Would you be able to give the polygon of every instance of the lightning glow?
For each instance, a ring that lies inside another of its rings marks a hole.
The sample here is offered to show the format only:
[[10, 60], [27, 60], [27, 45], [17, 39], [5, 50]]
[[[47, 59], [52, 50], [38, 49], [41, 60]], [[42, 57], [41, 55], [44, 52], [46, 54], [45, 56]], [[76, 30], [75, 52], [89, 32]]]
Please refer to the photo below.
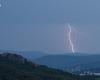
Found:
[[2, 4], [0, 4], [0, 7], [2, 7]]
[[[68, 29], [68, 38], [71, 49], [72, 53], [75, 53], [74, 44], [73, 44], [71, 36], [72, 32], [72, 26], [71, 28], [70, 24], [67, 25]], [[66, 31], [67, 31], [67, 30], [66, 29]]]

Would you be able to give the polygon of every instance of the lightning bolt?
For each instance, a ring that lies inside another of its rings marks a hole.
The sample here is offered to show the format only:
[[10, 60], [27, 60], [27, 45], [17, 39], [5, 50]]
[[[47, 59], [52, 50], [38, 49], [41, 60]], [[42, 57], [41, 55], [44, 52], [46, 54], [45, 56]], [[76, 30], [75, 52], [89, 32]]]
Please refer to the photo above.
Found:
[[[74, 46], [74, 45], [71, 38], [72, 30], [72, 28], [70, 24], [66, 25], [68, 26], [68, 38], [70, 45], [72, 53], [75, 53]], [[67, 29], [66, 30], [67, 32]]]

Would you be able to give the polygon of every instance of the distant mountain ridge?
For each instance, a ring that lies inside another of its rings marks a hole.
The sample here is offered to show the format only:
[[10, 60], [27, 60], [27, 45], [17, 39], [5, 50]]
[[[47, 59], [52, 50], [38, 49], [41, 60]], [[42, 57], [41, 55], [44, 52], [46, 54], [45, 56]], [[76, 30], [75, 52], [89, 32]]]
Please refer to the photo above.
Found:
[[49, 66], [50, 67], [56, 68], [68, 71], [73, 72], [74, 71], [78, 71], [88, 69], [96, 68], [100, 68], [100, 63], [99, 65], [100, 61], [100, 55], [91, 55], [87, 54], [89, 55], [86, 55], [82, 54], [84, 55], [76, 54], [68, 54], [64, 55], [50, 55], [35, 59], [34, 61], [37, 63]]

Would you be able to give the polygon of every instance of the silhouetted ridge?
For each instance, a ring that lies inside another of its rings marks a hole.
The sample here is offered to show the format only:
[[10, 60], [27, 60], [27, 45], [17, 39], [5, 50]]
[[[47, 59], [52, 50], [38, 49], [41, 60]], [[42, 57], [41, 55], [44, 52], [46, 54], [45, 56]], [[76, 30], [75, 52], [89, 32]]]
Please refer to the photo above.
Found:
[[70, 74], [72, 73], [65, 72], [61, 70], [50, 68], [47, 67], [43, 65], [38, 65], [35, 63], [33, 63], [29, 61], [23, 57], [19, 55], [15, 54], [7, 53], [2, 53], [4, 54], [0, 54], [0, 80], [94, 80], [94, 78], [90, 76], [81, 76]]
[[23, 57], [21, 55], [8, 53], [2, 53], [4, 54], [0, 54], [0, 57], [6, 59], [14, 61], [19, 63], [23, 63], [24, 64], [27, 60]]

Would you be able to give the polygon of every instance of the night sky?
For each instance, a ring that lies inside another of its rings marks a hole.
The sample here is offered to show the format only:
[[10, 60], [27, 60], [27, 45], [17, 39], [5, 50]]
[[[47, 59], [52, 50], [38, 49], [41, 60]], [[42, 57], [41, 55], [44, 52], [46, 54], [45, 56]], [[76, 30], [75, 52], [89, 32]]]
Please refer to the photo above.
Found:
[[65, 31], [65, 27], [67, 23], [71, 25], [72, 27], [72, 36], [71, 36], [75, 49], [76, 52], [87, 53], [99, 53], [100, 51], [100, 1], [98, 0], [0, 0], [0, 50], [6, 50], [25, 51], [40, 51], [50, 53], [58, 53], [71, 52], [70, 49], [67, 35], [68, 35]]

